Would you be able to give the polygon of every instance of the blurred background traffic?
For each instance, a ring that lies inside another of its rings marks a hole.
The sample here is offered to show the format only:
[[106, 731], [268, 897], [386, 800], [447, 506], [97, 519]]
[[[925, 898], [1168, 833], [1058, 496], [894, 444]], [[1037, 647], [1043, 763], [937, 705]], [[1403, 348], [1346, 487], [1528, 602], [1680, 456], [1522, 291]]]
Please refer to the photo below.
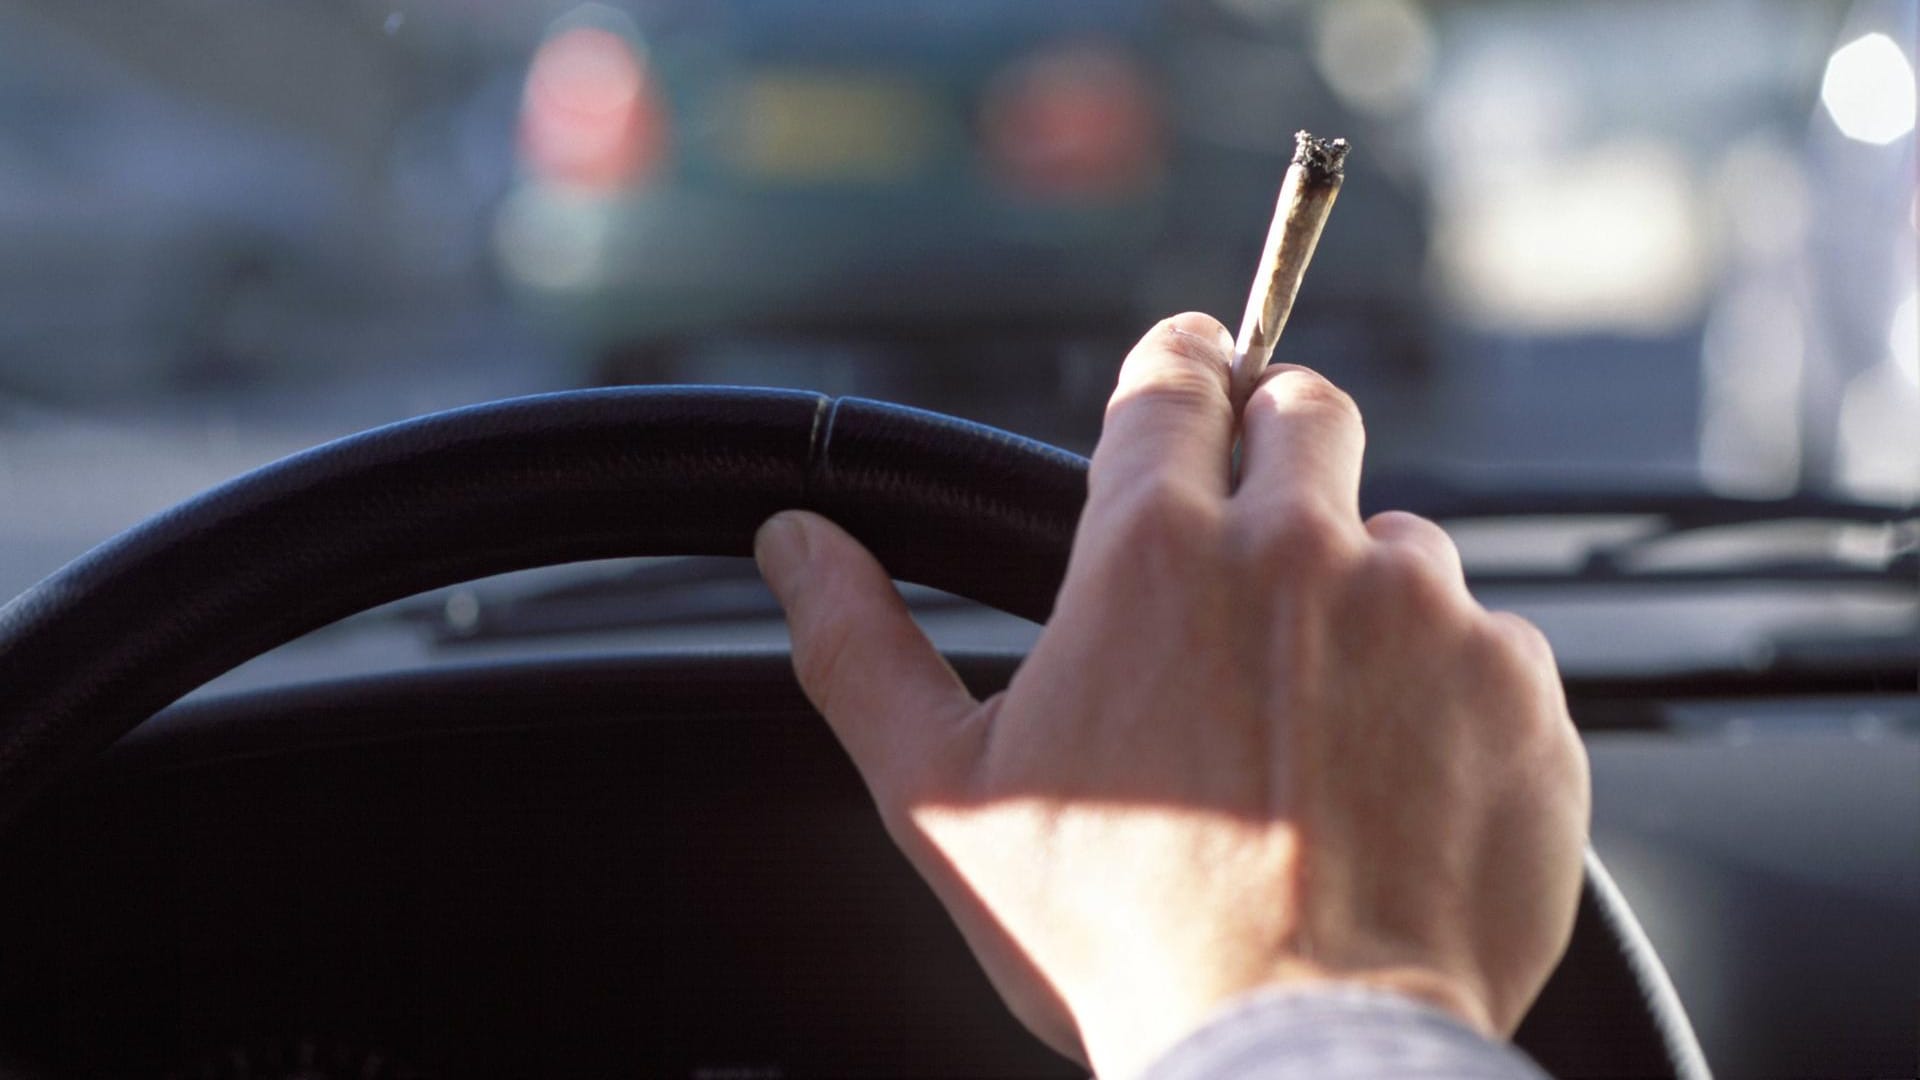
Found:
[[1119, 355], [1158, 314], [1199, 307], [1235, 325], [1293, 131], [1304, 127], [1353, 140], [1353, 168], [1282, 351], [1350, 385], [1371, 417], [1373, 467], [1574, 484], [1654, 483], [1757, 496], [1812, 489], [1904, 502], [1920, 490], [1920, 374], [1916, 374], [1913, 4], [1707, 0], [1570, 5], [1364, 0], [981, 0], [965, 3], [638, 0], [622, 5], [430, 0], [100, 5], [14, 0], [0, 8], [0, 591], [12, 593], [104, 535], [233, 472], [326, 437], [468, 400], [617, 381], [791, 384], [923, 404], [1085, 449]]

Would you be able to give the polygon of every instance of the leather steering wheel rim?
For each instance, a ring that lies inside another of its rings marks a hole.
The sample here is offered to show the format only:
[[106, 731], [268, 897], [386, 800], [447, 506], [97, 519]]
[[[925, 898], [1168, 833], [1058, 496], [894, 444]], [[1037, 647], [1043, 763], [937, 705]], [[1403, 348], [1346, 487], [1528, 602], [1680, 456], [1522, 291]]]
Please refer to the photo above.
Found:
[[[344, 438], [260, 468], [146, 521], [89, 552], [0, 608], [0, 826], [13, 821], [30, 801], [174, 699], [272, 647], [376, 604], [490, 574], [569, 561], [645, 555], [749, 555], [755, 527], [778, 509], [811, 508], [836, 520], [867, 544], [896, 577], [945, 590], [1039, 622], [1048, 618], [1087, 492], [1084, 458], [968, 421], [882, 403], [790, 391], [665, 387], [582, 391], [521, 398], [437, 413]], [[1705, 1075], [1700, 1049], [1656, 955], [1597, 860], [1591, 858], [1570, 954], [1518, 1036], [1547, 1067], [1569, 1074]]]

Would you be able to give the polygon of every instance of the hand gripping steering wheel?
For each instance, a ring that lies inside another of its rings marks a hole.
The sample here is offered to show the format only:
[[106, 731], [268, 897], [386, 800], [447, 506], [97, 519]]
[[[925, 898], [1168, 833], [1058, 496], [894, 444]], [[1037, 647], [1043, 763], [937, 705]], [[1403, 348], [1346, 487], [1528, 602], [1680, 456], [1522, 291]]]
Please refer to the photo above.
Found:
[[[0, 608], [0, 827], [17, 818], [29, 802], [174, 699], [276, 645], [377, 604], [489, 574], [577, 560], [648, 555], [748, 555], [755, 527], [778, 509], [807, 507], [833, 518], [859, 537], [897, 578], [933, 586], [1039, 622], [1049, 617], [1086, 492], [1086, 462], [1074, 455], [977, 424], [882, 403], [796, 392], [672, 387], [583, 391], [515, 399], [438, 413], [341, 439], [263, 467], [163, 513], [103, 544]], [[1559, 1075], [1706, 1075], [1698, 1044], [1660, 963], [1618, 891], [1591, 854], [1571, 948], [1516, 1040]]]

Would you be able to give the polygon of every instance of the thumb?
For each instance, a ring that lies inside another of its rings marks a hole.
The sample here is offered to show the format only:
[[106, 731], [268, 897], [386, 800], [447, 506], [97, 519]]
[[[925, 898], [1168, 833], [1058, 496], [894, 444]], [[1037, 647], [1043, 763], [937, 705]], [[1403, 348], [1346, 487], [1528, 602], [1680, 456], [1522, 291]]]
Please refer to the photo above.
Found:
[[755, 557], [764, 578], [786, 612], [797, 679], [816, 708], [822, 713], [882, 804], [903, 793], [938, 760], [935, 740], [978, 704], [913, 620], [885, 570], [858, 541], [827, 519], [805, 511], [785, 511], [765, 521], [755, 536]]

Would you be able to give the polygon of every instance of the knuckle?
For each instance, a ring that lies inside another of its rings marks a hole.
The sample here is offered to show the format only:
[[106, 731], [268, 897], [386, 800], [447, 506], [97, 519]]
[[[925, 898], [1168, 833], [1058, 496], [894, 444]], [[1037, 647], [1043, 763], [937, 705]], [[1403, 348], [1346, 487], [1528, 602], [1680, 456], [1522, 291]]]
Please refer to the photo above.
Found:
[[792, 653], [797, 678], [823, 714], [829, 714], [835, 709], [835, 688], [847, 657], [854, 632], [850, 619], [828, 617], [812, 619], [805, 635], [795, 635]]
[[1586, 803], [1590, 784], [1589, 765], [1585, 749], [1562, 695], [1543, 695], [1530, 708], [1520, 712], [1517, 730], [1508, 733], [1516, 761], [1523, 764], [1523, 769], [1539, 783], [1543, 792], [1574, 793], [1578, 802]]
[[1136, 380], [1122, 380], [1109, 402], [1108, 415], [1127, 408], [1186, 411], [1211, 407], [1225, 395], [1225, 384], [1221, 375], [1203, 368], [1197, 364], [1185, 364], [1175, 367], [1165, 367]]
[[1267, 577], [1320, 579], [1341, 560], [1345, 546], [1340, 516], [1316, 501], [1304, 499], [1288, 504], [1277, 512], [1243, 515], [1235, 520], [1228, 532], [1227, 545], [1232, 560]]
[[1554, 656], [1550, 641], [1536, 625], [1522, 616], [1506, 611], [1489, 612], [1489, 620], [1496, 634], [1508, 649], [1522, 662], [1532, 666], [1554, 666]]
[[1583, 800], [1587, 784], [1584, 750], [1553, 666], [1540, 663], [1524, 640], [1504, 625], [1506, 619], [1479, 620], [1478, 632], [1471, 636], [1476, 648], [1463, 667], [1476, 680], [1483, 705], [1480, 723], [1495, 749], [1497, 768], [1542, 793], [1549, 791], [1578, 792]]
[[1165, 479], [1141, 483], [1120, 501], [1114, 534], [1129, 548], [1147, 551], [1186, 551], [1198, 546], [1209, 533], [1218, 514], [1217, 500], [1187, 485]]
[[1189, 367], [1182, 367], [1162, 371], [1140, 386], [1135, 396], [1137, 400], [1162, 405], [1185, 407], [1203, 407], [1214, 401], [1222, 389], [1220, 380], [1204, 371]]
[[1390, 509], [1375, 513], [1368, 518], [1365, 523], [1369, 531], [1378, 535], [1395, 535], [1418, 527], [1419, 523], [1423, 523], [1428, 520], [1408, 511]]
[[1386, 510], [1377, 513], [1368, 518], [1365, 524], [1369, 533], [1385, 542], [1404, 540], [1408, 541], [1452, 545], [1452, 540], [1441, 526], [1429, 519], [1414, 513], [1402, 510]]
[[1227, 400], [1229, 356], [1225, 331], [1211, 318], [1198, 315], [1182, 315], [1161, 322], [1142, 339], [1121, 369], [1120, 378], [1108, 406], [1109, 416], [1118, 408], [1136, 403], [1181, 407], [1217, 407]]
[[1368, 571], [1371, 581], [1389, 597], [1397, 609], [1410, 613], [1417, 620], [1429, 623], [1439, 621], [1454, 612], [1458, 606], [1459, 597], [1454, 584], [1432, 558], [1418, 548], [1404, 544], [1376, 544], [1370, 551]]
[[1568, 770], [1568, 781], [1578, 803], [1580, 817], [1584, 820], [1590, 818], [1592, 795], [1592, 765], [1586, 743], [1580, 736], [1570, 715], [1566, 711], [1563, 702], [1562, 709], [1566, 766]]
[[1310, 412], [1331, 414], [1357, 425], [1361, 423], [1361, 411], [1352, 396], [1321, 374], [1305, 367], [1290, 367], [1279, 370], [1268, 379], [1272, 394], [1288, 412]]
[[1542, 689], [1552, 686], [1557, 691], [1557, 671], [1550, 646], [1544, 634], [1526, 619], [1508, 612], [1486, 612], [1477, 622], [1476, 632], [1470, 636], [1469, 661], [1492, 680], [1494, 685], [1520, 690], [1526, 688]]

